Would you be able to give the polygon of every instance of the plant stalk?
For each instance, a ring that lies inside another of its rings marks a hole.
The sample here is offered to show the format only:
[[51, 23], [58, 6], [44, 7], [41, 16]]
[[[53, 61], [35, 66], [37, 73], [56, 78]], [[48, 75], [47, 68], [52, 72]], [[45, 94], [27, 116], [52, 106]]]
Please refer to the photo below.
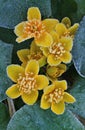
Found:
[[8, 97], [7, 98], [7, 99], [9, 110], [10, 117], [12, 117], [16, 110], [15, 111], [15, 107], [13, 101], [13, 100]]

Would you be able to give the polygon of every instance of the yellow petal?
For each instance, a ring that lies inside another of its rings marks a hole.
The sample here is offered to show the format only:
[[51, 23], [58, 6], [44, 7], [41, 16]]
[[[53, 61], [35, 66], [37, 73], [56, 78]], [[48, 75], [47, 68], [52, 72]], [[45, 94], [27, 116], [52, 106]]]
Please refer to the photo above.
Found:
[[19, 90], [17, 86], [17, 84], [12, 85], [10, 88], [8, 88], [6, 92], [7, 96], [13, 99], [14, 99], [20, 96], [20, 94]]
[[56, 24], [60, 22], [56, 19], [46, 19], [41, 22], [45, 25], [45, 28], [47, 32], [52, 32], [50, 31], [55, 30]]
[[32, 38], [32, 36], [22, 32], [25, 32], [23, 31], [27, 21], [24, 22], [22, 22], [15, 26], [15, 31], [14, 29], [15, 34], [19, 37], [16, 38], [16, 42], [18, 42], [19, 43], [31, 38]]
[[60, 39], [60, 43], [62, 43], [65, 50], [67, 51], [71, 51], [72, 49], [73, 43], [73, 39], [70, 37], [63, 37]]
[[41, 38], [35, 39], [35, 43], [39, 46], [43, 47], [47, 47], [51, 45], [53, 42], [52, 36], [48, 33], [44, 32], [46, 33], [41, 34], [43, 35], [39, 37]]
[[27, 22], [22, 22], [17, 25], [15, 27], [14, 31], [17, 36], [19, 36], [23, 35], [23, 30], [26, 23]]
[[54, 82], [59, 79], [49, 76], [48, 77], [49, 81]]
[[54, 84], [56, 87], [57, 88], [62, 88], [64, 90], [68, 89], [67, 88], [67, 82], [64, 80], [60, 81], [55, 81]]
[[30, 60], [27, 65], [25, 69], [25, 73], [27, 73], [31, 72], [36, 75], [38, 74], [39, 70], [39, 65], [37, 61], [35, 60]]
[[24, 68], [25, 68], [27, 64], [26, 62], [25, 62], [20, 65]]
[[58, 69], [56, 73], [57, 76], [55, 77], [60, 77], [65, 71], [62, 69], [58, 71]]
[[29, 53], [29, 49], [23, 49], [18, 51], [17, 50], [17, 54], [20, 60], [21, 61], [26, 63], [28, 61], [28, 57], [27, 57]]
[[39, 64], [39, 67], [43, 67], [47, 62], [46, 63], [46, 58], [47, 57], [43, 56], [38, 60]]
[[55, 42], [58, 43], [59, 39], [59, 35], [54, 31], [51, 31], [50, 33], [53, 39], [54, 44]]
[[29, 94], [23, 93], [21, 96], [24, 103], [29, 104], [27, 105], [32, 105], [37, 101], [38, 95], [38, 91], [33, 91]]
[[65, 110], [65, 103], [62, 101], [58, 103], [52, 103], [51, 109], [55, 114], [60, 115], [58, 114], [63, 114]]
[[31, 38], [33, 37], [30, 35], [28, 37], [28, 34], [23, 35], [25, 34], [22, 34], [22, 35], [17, 38], [16, 37], [16, 42], [20, 43]]
[[51, 54], [49, 55], [48, 56], [47, 61], [50, 66], [56, 66], [60, 64], [61, 63], [60, 59], [55, 59], [55, 56]]
[[72, 56], [70, 52], [65, 52], [61, 58], [64, 63], [70, 63], [72, 59]]
[[57, 33], [58, 33], [59, 36], [62, 36], [67, 30], [64, 24], [60, 23], [59, 22], [56, 26], [56, 28], [55, 28]]
[[71, 26], [71, 22], [69, 18], [68, 17], [64, 17], [61, 22], [68, 28]]
[[44, 94], [49, 94], [49, 93], [54, 91], [56, 87], [53, 83], [52, 85], [47, 86], [44, 90]]
[[[47, 61], [45, 55], [44, 57], [41, 53], [40, 55], [41, 52], [38, 53], [38, 51], [36, 55], [36, 53], [32, 53], [36, 56], [31, 55], [33, 54], [29, 55], [28, 56], [29, 61], [30, 60], [34, 60], [38, 61], [39, 65], [39, 67], [40, 67], [44, 66], [47, 62], [45, 61]], [[24, 65], [25, 65], [25, 64], [24, 63]]]
[[28, 9], [27, 15], [27, 19], [30, 20], [36, 19], [41, 20], [41, 15], [40, 10], [36, 7], [32, 7]]
[[42, 50], [44, 55], [47, 57], [49, 53], [49, 49], [46, 47], [41, 47], [41, 51]]
[[56, 76], [57, 71], [56, 66], [49, 66], [47, 69], [47, 74], [52, 77], [55, 78]]
[[18, 65], [9, 65], [7, 68], [7, 74], [12, 81], [17, 82], [17, 80], [19, 76], [20, 72], [22, 74], [24, 74], [24, 68]]
[[48, 66], [47, 69], [47, 73], [51, 78], [55, 78], [61, 76], [66, 70], [66, 65], [64, 64], [60, 64], [57, 66]]
[[40, 107], [44, 109], [48, 109], [49, 108], [51, 104], [45, 99], [45, 96], [44, 93], [41, 99]]
[[75, 24], [68, 29], [68, 30], [70, 33], [70, 35], [75, 35], [76, 32], [79, 26], [79, 24], [77, 23]]
[[[42, 90], [44, 88], [48, 86], [49, 82], [47, 77], [43, 75], [40, 75], [36, 76], [35, 80], [36, 78], [36, 83], [38, 90]], [[42, 82], [43, 82], [43, 83], [42, 84]]]
[[64, 70], [64, 72], [65, 72], [67, 68], [65, 64], [61, 64], [57, 66], [59, 67], [58, 68], [62, 70]]
[[76, 101], [74, 97], [68, 93], [66, 92], [64, 92], [64, 101], [68, 103], [74, 103]]
[[36, 45], [35, 41], [33, 40], [31, 44], [30, 51], [30, 53], [34, 53], [35, 51], [35, 53], [39, 51], [40, 51], [40, 47]]

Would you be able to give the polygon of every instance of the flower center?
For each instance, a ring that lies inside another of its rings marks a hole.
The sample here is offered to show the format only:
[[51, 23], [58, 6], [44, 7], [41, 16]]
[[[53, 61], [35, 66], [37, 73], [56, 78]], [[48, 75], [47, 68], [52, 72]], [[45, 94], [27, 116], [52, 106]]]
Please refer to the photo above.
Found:
[[24, 28], [24, 33], [30, 36], [35, 38], [39, 38], [42, 34], [43, 33], [45, 32], [45, 27], [42, 23], [41, 21], [34, 19], [32, 21], [31, 19], [28, 23], [27, 21], [26, 24]]
[[31, 73], [28, 73], [23, 76], [22, 76], [21, 72], [19, 75], [18, 82], [18, 87], [20, 92], [23, 93], [24, 92], [25, 93], [29, 93], [30, 95], [31, 91], [35, 91], [36, 87], [36, 81], [34, 77], [34, 75], [31, 71]]
[[58, 59], [65, 53], [65, 50], [62, 44], [63, 43], [57, 43], [59, 44], [54, 43], [50, 46], [49, 50], [50, 54], [56, 55], [55, 56], [55, 58]]
[[36, 52], [38, 53], [33, 53], [29, 56], [27, 57], [30, 59], [34, 59], [38, 60], [43, 56], [42, 52]]
[[47, 74], [50, 76], [50, 77], [55, 78], [60, 76], [61, 72], [59, 68], [56, 68], [55, 72]]
[[53, 102], [58, 103], [63, 99], [64, 91], [62, 88], [58, 88], [56, 89], [52, 92], [45, 96], [45, 100], [46, 98], [48, 102], [52, 103]]
[[62, 35], [67, 37], [70, 36], [70, 32], [68, 31], [67, 31]]

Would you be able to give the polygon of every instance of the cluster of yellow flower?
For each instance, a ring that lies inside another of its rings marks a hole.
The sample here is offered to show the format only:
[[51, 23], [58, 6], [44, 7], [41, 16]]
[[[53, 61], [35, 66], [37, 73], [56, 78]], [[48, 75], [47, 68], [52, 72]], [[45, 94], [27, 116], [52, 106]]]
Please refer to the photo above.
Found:
[[[72, 56], [70, 52], [72, 49], [73, 43], [73, 39], [76, 31], [79, 25], [77, 23], [72, 26], [71, 27], [71, 22], [69, 18], [66, 17], [62, 19], [61, 23], [56, 19], [46, 19], [41, 21], [41, 14], [38, 8], [36, 7], [32, 7], [28, 9], [27, 16], [27, 21], [22, 22], [20, 23], [16, 26], [14, 31], [17, 36], [17, 37], [16, 41], [19, 43], [28, 39], [33, 38], [35, 38], [34, 39], [31, 44], [30, 49], [23, 49], [18, 51], [17, 54], [19, 58], [22, 63], [20, 67], [20, 65], [9, 65], [7, 68], [7, 73], [9, 77], [12, 81], [16, 83], [9, 88], [7, 89], [6, 94], [10, 97], [14, 99], [20, 96], [21, 96], [23, 101], [27, 104], [29, 105], [33, 105], [36, 101], [38, 97], [38, 90], [43, 90], [43, 93], [41, 99], [40, 107], [43, 109], [47, 109], [50, 107], [53, 112], [57, 114], [61, 114], [64, 112], [65, 108], [65, 102], [70, 103], [71, 103], [75, 102], [75, 98], [64, 90], [68, 89], [67, 88], [67, 82], [64, 80], [58, 80], [58, 77], [62, 75], [66, 70], [66, 63], [70, 63], [72, 58]], [[46, 68], [46, 75], [42, 75], [40, 74], [38, 75], [40, 68], [42, 67], [45, 66]], [[49, 84], [49, 80], [51, 81], [50, 86]]]

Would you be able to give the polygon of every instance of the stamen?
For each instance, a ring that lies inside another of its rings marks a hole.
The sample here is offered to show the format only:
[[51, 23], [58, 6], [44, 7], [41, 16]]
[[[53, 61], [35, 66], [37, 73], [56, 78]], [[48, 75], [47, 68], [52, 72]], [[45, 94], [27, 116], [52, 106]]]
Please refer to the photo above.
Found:
[[50, 46], [49, 50], [50, 54], [51, 54], [55, 55], [55, 59], [59, 59], [65, 52], [64, 48], [62, 44], [63, 43], [57, 43], [59, 44], [54, 43]]
[[31, 19], [28, 23], [27, 21], [26, 24], [24, 28], [23, 33], [31, 37], [38, 38], [42, 35], [42, 33], [46, 32], [45, 31], [45, 27], [42, 23], [41, 21], [34, 19], [32, 21]]
[[64, 33], [64, 36], [68, 36], [66, 37], [70, 36], [70, 32], [68, 31]]
[[47, 95], [45, 95], [45, 99], [49, 102], [52, 103], [53, 102], [58, 103], [63, 99], [64, 91], [62, 88], [58, 88], [56, 89], [52, 92]]
[[43, 55], [41, 51], [39, 52], [33, 53], [27, 57], [30, 59], [34, 59], [39, 60]]
[[28, 73], [23, 76], [21, 75], [23, 74], [19, 74], [19, 77], [17, 81], [18, 81], [18, 87], [20, 92], [23, 93], [23, 92], [26, 93], [31, 93], [31, 91], [35, 91], [37, 84], [36, 86], [36, 81], [34, 77], [34, 75], [31, 71], [31, 73]]

